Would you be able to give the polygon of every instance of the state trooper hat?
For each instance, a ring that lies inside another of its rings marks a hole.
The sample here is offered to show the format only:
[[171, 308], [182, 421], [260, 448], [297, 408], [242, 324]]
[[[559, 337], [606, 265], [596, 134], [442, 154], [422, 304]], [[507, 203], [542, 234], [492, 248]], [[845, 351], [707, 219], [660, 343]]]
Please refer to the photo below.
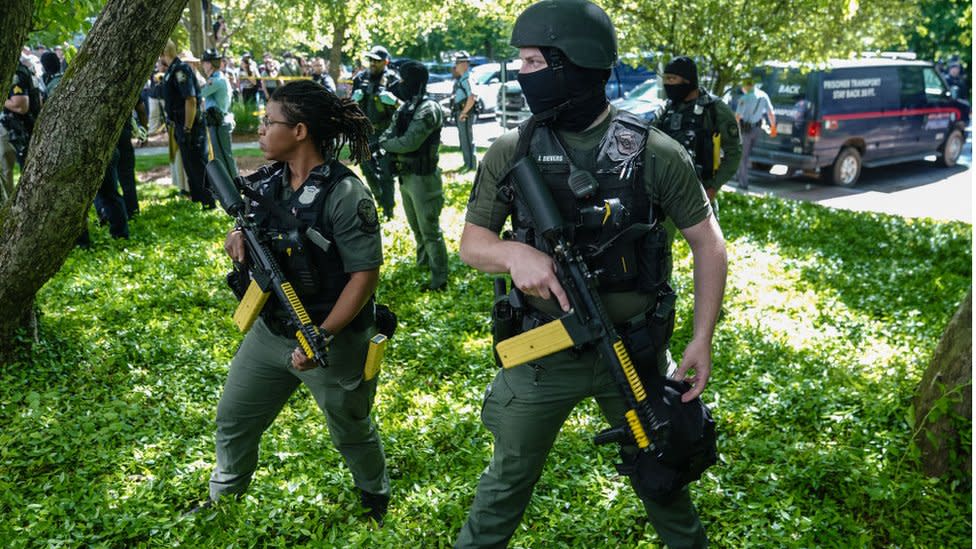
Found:
[[611, 69], [617, 59], [617, 38], [615, 28], [604, 10], [592, 2], [585, 0], [542, 0], [525, 9], [515, 21], [510, 44], [515, 47], [551, 47], [562, 51], [570, 61], [578, 66], [589, 69]]
[[217, 51], [216, 49], [210, 48], [211, 49], [206, 49], [203, 53], [201, 60], [205, 62], [210, 62], [219, 61], [222, 57]]
[[366, 57], [372, 60], [388, 60], [390, 56], [388, 51], [385, 47], [377, 45], [365, 54], [365, 58]]
[[462, 50], [457, 52], [454, 56], [454, 63], [465, 62], [470, 62], [470, 57], [467, 51]]

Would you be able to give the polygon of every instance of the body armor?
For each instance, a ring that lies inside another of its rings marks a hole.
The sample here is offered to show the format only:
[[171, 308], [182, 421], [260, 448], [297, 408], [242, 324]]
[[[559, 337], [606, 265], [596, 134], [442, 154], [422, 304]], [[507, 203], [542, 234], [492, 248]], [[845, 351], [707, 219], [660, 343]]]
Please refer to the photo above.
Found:
[[[320, 325], [331, 310], [349, 279], [335, 245], [326, 251], [309, 241], [302, 230], [297, 229], [260, 203], [252, 200], [250, 212], [256, 223], [265, 228], [268, 237], [265, 243], [283, 270], [285, 277], [292, 285], [313, 321]], [[300, 224], [313, 227], [331, 241], [333, 235], [325, 231], [321, 219], [325, 200], [338, 182], [354, 174], [336, 160], [312, 171], [308, 180], [286, 200], [278, 200], [284, 180], [284, 163], [277, 163], [262, 168], [246, 179], [256, 192], [275, 201], [285, 210], [293, 214]], [[265, 307], [265, 312], [278, 319], [281, 305], [275, 301], [271, 307]]]
[[[397, 153], [397, 172], [402, 174], [429, 175], [434, 173], [438, 167], [440, 138], [442, 128], [438, 126], [425, 140], [417, 150], [407, 153]], [[424, 103], [431, 102], [430, 108], [439, 110], [440, 106], [426, 96], [418, 102], [409, 104], [404, 108], [398, 111], [395, 118], [395, 137], [402, 137], [406, 132], [416, 112], [420, 110]]]
[[688, 153], [692, 160], [699, 178], [704, 181], [712, 179], [719, 167], [715, 159], [716, 154], [715, 135], [716, 115], [714, 103], [718, 98], [701, 89], [700, 94], [691, 107], [677, 110], [672, 101], [668, 101], [658, 123], [656, 125], [670, 137], [679, 143]]
[[[618, 111], [593, 159], [571, 159], [555, 133], [545, 126], [533, 131], [528, 151], [538, 166], [564, 220], [573, 225], [571, 233], [572, 241], [582, 252], [589, 268], [598, 274], [601, 291], [651, 291], [650, 287], [640, 281], [641, 262], [646, 262], [642, 247], [651, 235], [646, 230], [650, 225], [652, 233], [664, 229], [654, 222], [657, 218], [643, 185], [643, 161], [648, 130], [643, 122], [630, 112]], [[502, 185], [502, 192], [511, 193], [514, 212], [512, 218], [516, 239], [548, 253], [545, 242], [535, 232], [531, 214], [513, 191], [513, 185], [509, 182]]]

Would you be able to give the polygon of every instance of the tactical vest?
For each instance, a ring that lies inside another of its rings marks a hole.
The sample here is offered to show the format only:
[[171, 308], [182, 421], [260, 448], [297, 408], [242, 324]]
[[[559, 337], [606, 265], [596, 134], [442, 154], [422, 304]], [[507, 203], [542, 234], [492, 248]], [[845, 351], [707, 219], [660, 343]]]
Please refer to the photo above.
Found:
[[[571, 226], [571, 240], [578, 247], [591, 271], [596, 272], [601, 290], [614, 291], [646, 291], [639, 278], [641, 251], [645, 238], [626, 238], [625, 231], [635, 224], [651, 224], [657, 217], [652, 211], [650, 201], [643, 185], [643, 160], [648, 132], [645, 122], [629, 112], [618, 111], [601, 143], [594, 162], [588, 166], [575, 165], [553, 131], [546, 127], [540, 127], [533, 132], [528, 151], [542, 174], [564, 221]], [[514, 190], [515, 186], [510, 180], [502, 184], [502, 192], [510, 193], [514, 200], [512, 220], [515, 238], [545, 252], [549, 252], [541, 236], [536, 234], [530, 212]], [[578, 198], [568, 182], [573, 169], [587, 169], [596, 181], [597, 187], [590, 195]], [[524, 123], [520, 131], [526, 131]]]
[[[344, 270], [337, 246], [333, 243], [327, 252], [311, 242], [299, 231], [257, 201], [251, 201], [250, 213], [258, 225], [266, 229], [268, 237], [265, 242], [315, 324], [322, 324], [350, 278]], [[285, 210], [292, 213], [302, 225], [316, 228], [328, 240], [333, 241], [333, 235], [325, 230], [321, 219], [325, 201], [338, 182], [354, 174], [337, 160], [313, 171], [306, 182], [286, 200], [278, 199], [283, 185], [289, 184], [284, 180], [284, 163], [277, 163], [264, 167], [246, 179], [254, 184], [254, 190], [264, 197], [269, 197]], [[274, 300], [264, 309], [273, 317], [285, 317], [281, 304]]]
[[353, 79], [353, 90], [360, 89], [364, 96], [359, 102], [360, 107], [372, 123], [375, 132], [379, 133], [388, 127], [393, 117], [396, 107], [384, 104], [379, 97], [382, 92], [387, 91], [398, 79], [394, 73], [387, 69], [383, 73], [378, 79], [374, 80], [367, 68]]
[[669, 100], [659, 121], [656, 125], [670, 137], [679, 143], [688, 153], [692, 160], [700, 179], [706, 181], [713, 178], [719, 167], [716, 157], [716, 145], [714, 140], [717, 125], [715, 101], [718, 99], [701, 89], [700, 94], [692, 107], [679, 111], [675, 110], [673, 102]]
[[[399, 173], [406, 173], [418, 175], [429, 175], [434, 173], [438, 167], [440, 138], [442, 126], [434, 129], [417, 150], [410, 152], [397, 154], [398, 169]], [[401, 137], [405, 134], [414, 115], [424, 103], [430, 102], [432, 108], [440, 110], [440, 106], [425, 96], [421, 101], [415, 104], [411, 103], [397, 112], [395, 122], [395, 137]]]

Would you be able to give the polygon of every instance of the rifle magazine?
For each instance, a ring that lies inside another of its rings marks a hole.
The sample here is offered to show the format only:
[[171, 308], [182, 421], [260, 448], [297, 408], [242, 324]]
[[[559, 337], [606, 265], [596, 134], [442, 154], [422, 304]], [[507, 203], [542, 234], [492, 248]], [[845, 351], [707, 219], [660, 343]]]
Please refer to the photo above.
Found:
[[270, 295], [270, 292], [264, 291], [256, 281], [252, 279], [244, 295], [233, 316], [233, 320], [241, 332], [247, 332], [251, 327], [260, 313]]

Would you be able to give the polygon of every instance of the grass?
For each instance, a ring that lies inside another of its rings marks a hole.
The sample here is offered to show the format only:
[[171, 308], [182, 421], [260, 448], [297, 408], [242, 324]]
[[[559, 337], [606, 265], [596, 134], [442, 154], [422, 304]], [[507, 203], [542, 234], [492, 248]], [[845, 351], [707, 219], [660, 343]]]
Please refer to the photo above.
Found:
[[[112, 241], [103, 229], [93, 231], [94, 248], [75, 251], [39, 295], [41, 340], [33, 355], [0, 371], [0, 545], [7, 547], [240, 547], [244, 546], [393, 547], [448, 547], [464, 520], [478, 479], [490, 456], [491, 438], [479, 421], [480, 398], [495, 372], [489, 349], [490, 278], [466, 267], [451, 253], [452, 284], [447, 294], [420, 293], [425, 277], [413, 264], [413, 241], [401, 210], [383, 229], [385, 258], [378, 298], [396, 310], [402, 323], [386, 359], [375, 410], [393, 477], [394, 502], [385, 527], [376, 531], [354, 517], [358, 507], [350, 476], [332, 446], [320, 414], [305, 389], [298, 390], [263, 439], [259, 471], [246, 498], [188, 518], [180, 512], [204, 496], [213, 458], [213, 420], [228, 362], [241, 338], [230, 320], [236, 302], [222, 280], [229, 265], [221, 244], [231, 220], [220, 212], [202, 212], [167, 185], [141, 185], [142, 214], [132, 222], [130, 242]], [[730, 253], [729, 288], [714, 346], [715, 373], [705, 395], [719, 423], [721, 460], [692, 491], [715, 547], [970, 547], [970, 495], [954, 479], [929, 479], [919, 474], [911, 447], [910, 401], [945, 324], [971, 284], [971, 226], [831, 210], [810, 204], [724, 194], [722, 216]], [[624, 480], [613, 475], [614, 450], [592, 446], [590, 436], [602, 427], [595, 404], [587, 401], [570, 415], [512, 545], [523, 547], [657, 547], [660, 543]], [[473, 174], [457, 174], [461, 155], [445, 150], [447, 202], [442, 218], [450, 251], [456, 251]], [[682, 241], [675, 248], [679, 311], [674, 347], [679, 353], [690, 337], [691, 260]], [[140, 171], [166, 164], [163, 157], [140, 157]]]

